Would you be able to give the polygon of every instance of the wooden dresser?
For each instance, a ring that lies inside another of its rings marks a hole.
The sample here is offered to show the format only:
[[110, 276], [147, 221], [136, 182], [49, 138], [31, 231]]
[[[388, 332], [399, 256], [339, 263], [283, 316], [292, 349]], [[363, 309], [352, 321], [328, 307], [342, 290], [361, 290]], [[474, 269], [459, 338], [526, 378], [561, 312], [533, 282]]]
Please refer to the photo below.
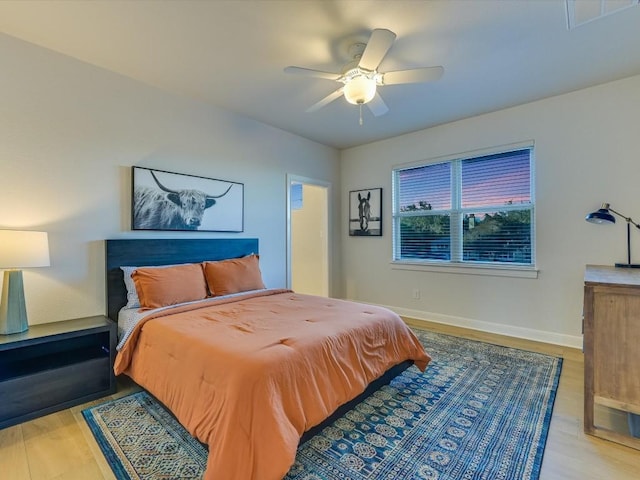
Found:
[[594, 424], [594, 406], [599, 405], [634, 414], [640, 414], [640, 269], [631, 269], [603, 266], [587, 265], [584, 280], [584, 375], [584, 427], [585, 433], [603, 438], [635, 448], [640, 450], [640, 439], [598, 426]]

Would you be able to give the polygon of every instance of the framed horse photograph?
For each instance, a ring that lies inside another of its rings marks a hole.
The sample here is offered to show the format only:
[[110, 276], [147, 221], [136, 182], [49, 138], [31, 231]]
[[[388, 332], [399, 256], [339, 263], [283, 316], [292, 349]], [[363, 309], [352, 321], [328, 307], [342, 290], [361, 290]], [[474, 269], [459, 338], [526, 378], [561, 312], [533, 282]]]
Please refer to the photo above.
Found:
[[349, 192], [349, 236], [382, 236], [382, 188], [371, 188], [369, 189], [357, 190]]

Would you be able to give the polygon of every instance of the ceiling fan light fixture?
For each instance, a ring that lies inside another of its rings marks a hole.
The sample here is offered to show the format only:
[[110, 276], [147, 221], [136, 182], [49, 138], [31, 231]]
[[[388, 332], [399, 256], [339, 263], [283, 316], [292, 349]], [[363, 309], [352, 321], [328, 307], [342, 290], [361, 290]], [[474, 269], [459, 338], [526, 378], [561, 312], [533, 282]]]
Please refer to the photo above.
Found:
[[362, 75], [353, 78], [346, 83], [343, 91], [345, 99], [350, 103], [356, 105], [361, 105], [370, 102], [374, 97], [376, 93], [376, 80]]
[[358, 43], [351, 45], [348, 53], [353, 59], [343, 66], [340, 73], [327, 72], [306, 68], [291, 66], [285, 68], [286, 73], [315, 77], [335, 81], [344, 85], [317, 102], [305, 111], [314, 112], [343, 96], [350, 103], [360, 107], [361, 121], [362, 125], [362, 105], [366, 104], [373, 115], [377, 117], [386, 114], [389, 109], [377, 91], [377, 86], [429, 82], [437, 80], [442, 76], [444, 70], [441, 66], [435, 67], [425, 67], [387, 72], [378, 72], [379, 66], [395, 40], [396, 34], [386, 29], [374, 29], [366, 43]]

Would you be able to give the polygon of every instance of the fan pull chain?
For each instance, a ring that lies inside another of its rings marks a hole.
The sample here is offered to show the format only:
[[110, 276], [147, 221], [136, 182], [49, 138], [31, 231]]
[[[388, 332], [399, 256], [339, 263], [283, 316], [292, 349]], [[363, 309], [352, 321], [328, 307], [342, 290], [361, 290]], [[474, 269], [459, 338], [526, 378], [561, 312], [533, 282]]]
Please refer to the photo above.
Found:
[[360, 103], [359, 106], [359, 125], [361, 126], [363, 125], [362, 108], [362, 103]]

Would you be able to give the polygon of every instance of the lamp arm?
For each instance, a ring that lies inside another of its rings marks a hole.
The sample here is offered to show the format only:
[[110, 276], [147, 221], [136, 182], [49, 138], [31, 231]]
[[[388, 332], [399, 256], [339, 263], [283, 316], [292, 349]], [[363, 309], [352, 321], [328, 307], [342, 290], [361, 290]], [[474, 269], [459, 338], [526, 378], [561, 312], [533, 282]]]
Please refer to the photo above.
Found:
[[609, 206], [608, 210], [614, 213], [625, 220], [627, 222], [633, 224], [636, 228], [640, 229], [640, 225], [632, 220], [631, 218], [624, 215], [610, 207]]

